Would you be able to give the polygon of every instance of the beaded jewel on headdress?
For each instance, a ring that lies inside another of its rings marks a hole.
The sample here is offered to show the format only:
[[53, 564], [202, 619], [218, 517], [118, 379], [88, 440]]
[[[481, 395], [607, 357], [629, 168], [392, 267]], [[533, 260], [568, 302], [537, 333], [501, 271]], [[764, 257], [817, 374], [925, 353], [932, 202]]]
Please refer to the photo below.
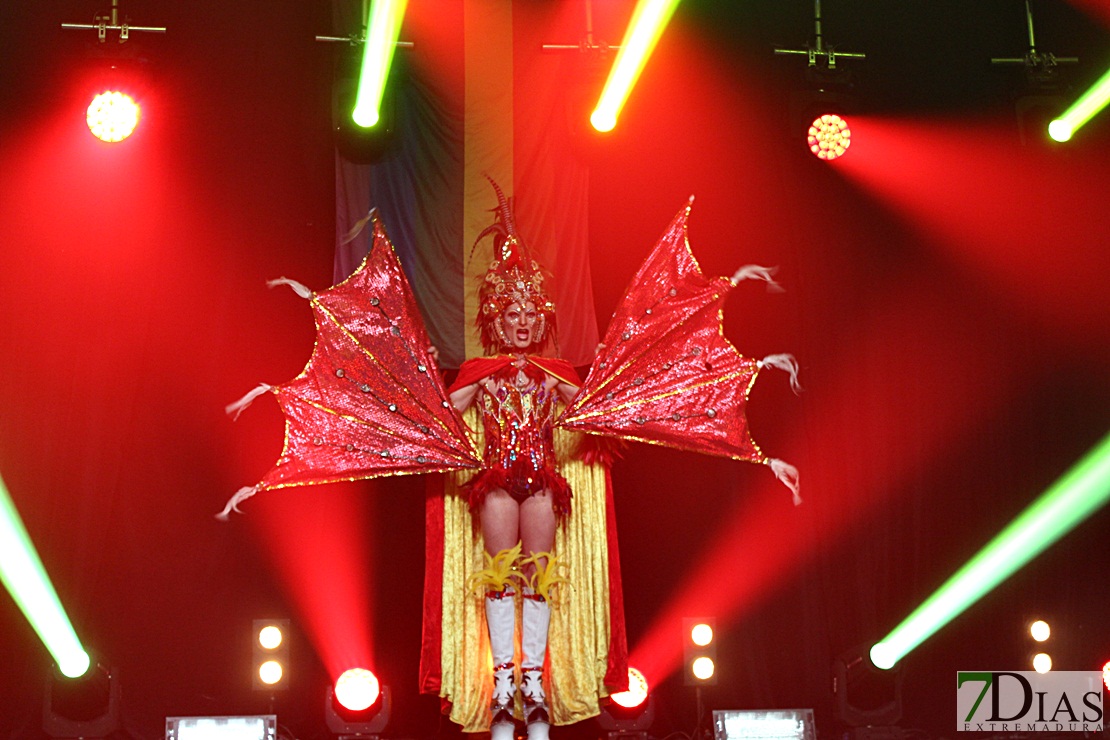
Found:
[[494, 257], [479, 289], [479, 310], [475, 320], [485, 351], [495, 352], [513, 345], [505, 334], [500, 320], [503, 313], [511, 304], [532, 301], [537, 312], [537, 325], [532, 349], [538, 349], [544, 345], [554, 327], [554, 305], [543, 288], [544, 277], [543, 270], [517, 234], [511, 204], [495, 181], [488, 177], [498, 197], [497, 220], [478, 235], [475, 246], [487, 236], [492, 235]]

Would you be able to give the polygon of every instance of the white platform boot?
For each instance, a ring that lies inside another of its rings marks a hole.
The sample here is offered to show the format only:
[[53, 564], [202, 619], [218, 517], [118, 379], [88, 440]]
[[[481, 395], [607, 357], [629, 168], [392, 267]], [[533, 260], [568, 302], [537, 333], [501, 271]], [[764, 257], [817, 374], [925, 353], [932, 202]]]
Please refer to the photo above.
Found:
[[522, 668], [521, 689], [528, 740], [548, 740], [550, 721], [543, 684], [543, 668], [545, 660], [550, 620], [550, 606], [544, 597], [530, 588], [524, 588], [523, 593], [522, 618]]
[[515, 616], [514, 591], [510, 585], [501, 590], [487, 592], [485, 599], [485, 609], [492, 657], [494, 686], [491, 702], [491, 740], [513, 740], [515, 729], [513, 714], [513, 706], [516, 690], [513, 659], [514, 655]]

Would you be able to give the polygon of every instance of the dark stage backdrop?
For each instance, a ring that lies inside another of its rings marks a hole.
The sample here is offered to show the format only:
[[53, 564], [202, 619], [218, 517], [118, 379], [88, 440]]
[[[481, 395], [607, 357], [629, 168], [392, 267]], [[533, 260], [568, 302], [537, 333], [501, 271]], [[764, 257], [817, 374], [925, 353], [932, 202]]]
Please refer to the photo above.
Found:
[[[772, 56], [774, 45], [801, 46], [812, 33], [811, 2], [683, 2], [612, 136], [582, 139], [573, 156], [589, 174], [588, 229], [594, 304], [601, 328], [643, 255], [690, 194], [698, 196], [689, 228], [693, 250], [709, 274], [728, 274], [745, 262], [777, 265], [785, 294], [743, 284], [726, 305], [725, 332], [745, 354], [796, 353], [806, 391], [794, 397], [781, 374], [765, 373], [752, 393], [750, 426], [765, 451], [799, 465], [806, 504], [796, 509], [765, 469], [652, 448], [630, 448], [614, 469], [630, 645], [673, 646], [685, 604], [718, 606], [720, 682], [704, 694], [708, 708], [814, 707], [823, 735], [840, 734], [830, 683], [833, 658], [886, 633], [1106, 433], [1110, 416], [1110, 302], [1106, 297], [1107, 125], [1098, 119], [1066, 149], [1021, 143], [1013, 113], [1014, 75], [989, 66], [989, 57], [1019, 55], [1026, 42], [1020, 3], [1002, 0], [921, 3], [825, 2], [827, 40], [869, 56], [854, 66], [863, 111], [848, 158], [831, 166], [816, 161], [785, 133], [799, 60]], [[222, 408], [261, 381], [278, 384], [298, 374], [313, 347], [311, 317], [305, 302], [264, 282], [282, 274], [318, 289], [331, 283], [335, 243], [334, 153], [329, 130], [333, 51], [311, 38], [335, 30], [327, 3], [134, 1], [125, 9], [136, 23], [169, 26], [169, 34], [134, 40], [151, 60], [143, 129], [119, 148], [99, 147], [82, 128], [87, 36], [59, 31], [59, 22], [89, 20], [98, 8], [77, 0], [0, 7], [0, 471], [82, 640], [119, 669], [128, 721], [137, 737], [158, 738], [165, 715], [254, 713], [269, 707], [249, 689], [250, 619], [278, 615], [294, 618], [294, 682], [275, 709], [296, 738], [321, 737], [325, 669], [310, 645], [294, 587], [329, 582], [328, 558], [351, 558], [371, 606], [364, 625], [395, 700], [393, 738], [451, 735], [434, 699], [416, 695], [423, 543], [421, 482], [414, 479], [261, 495], [228, 525], [211, 518], [235, 488], [256, 481], [281, 451], [281, 418], [270, 398], [262, 398], [233, 425]], [[1107, 515], [1102, 510], [905, 659], [905, 726], [939, 736], [952, 730], [954, 670], [1023, 669], [1031, 648], [1022, 631], [1033, 615], [1051, 619], [1058, 668], [1094, 669], [1110, 658]], [[8, 596], [0, 599], [0, 736], [33, 737], [49, 658]], [[1077, 91], [1110, 67], [1110, 39], [1096, 3], [1037, 2], [1039, 46], [1082, 61], [1068, 72]], [[656, 736], [694, 729], [694, 695], [674, 676], [660, 685]], [[362, 537], [347, 552], [328, 551], [335, 511], [354, 512]], [[616, 44], [629, 3], [597, 3], [599, 33]], [[274, 542], [312, 568], [294, 584], [277, 563]], [[593, 725], [565, 730], [567, 736], [593, 737]]]

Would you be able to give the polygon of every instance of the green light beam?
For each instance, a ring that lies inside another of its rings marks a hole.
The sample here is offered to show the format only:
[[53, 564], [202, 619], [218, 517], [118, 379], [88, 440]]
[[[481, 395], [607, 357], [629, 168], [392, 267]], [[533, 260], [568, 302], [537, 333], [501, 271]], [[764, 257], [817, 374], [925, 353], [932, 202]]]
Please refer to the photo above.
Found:
[[1077, 526], [1110, 499], [1110, 434], [1057, 481], [888, 635], [870, 649], [871, 660], [879, 668], [889, 668], [1008, 577]]
[[1104, 108], [1110, 100], [1110, 71], [1107, 71], [1096, 83], [1079, 97], [1061, 116], [1050, 123], [1048, 128], [1050, 137], [1059, 142], [1067, 142], [1084, 125]]
[[589, 118], [595, 129], [603, 132], [610, 131], [615, 127], [617, 119], [633, 88], [680, 0], [639, 0], [631, 18], [626, 34], [595, 109]]
[[91, 663], [90, 658], [78, 639], [4, 484], [0, 478], [0, 578], [64, 675], [74, 678], [84, 675]]
[[371, 7], [355, 105], [352, 117], [356, 124], [366, 128], [376, 125], [380, 118], [380, 109], [389, 72], [391, 66], [405, 11], [407, 0], [373, 0]]

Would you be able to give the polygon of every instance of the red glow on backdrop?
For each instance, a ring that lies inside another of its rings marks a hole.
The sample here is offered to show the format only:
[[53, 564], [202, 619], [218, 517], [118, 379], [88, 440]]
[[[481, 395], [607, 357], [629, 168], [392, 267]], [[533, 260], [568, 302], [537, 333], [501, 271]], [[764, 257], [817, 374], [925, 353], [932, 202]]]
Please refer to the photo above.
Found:
[[1110, 253], [1105, 248], [1105, 172], [1110, 163], [1105, 147], [1090, 147], [1073, 157], [1062, 151], [1031, 151], [1014, 146], [1013, 120], [975, 125], [965, 121], [924, 123], [870, 118], [852, 123], [862, 137], [852, 156], [844, 159], [842, 171], [910, 220], [944, 250], [948, 259], [977, 272], [977, 279], [988, 287], [1004, 290], [1016, 306], [1027, 311], [1029, 320], [1046, 323], [1053, 331], [1086, 346], [1110, 350], [1110, 326], [1104, 276], [1110, 273]]
[[[1013, 379], [1006, 369], [992, 366], [985, 347], [946, 333], [936, 314], [935, 295], [926, 278], [901, 286], [892, 286], [883, 313], [869, 318], [860, 346], [845, 347], [838, 376], [831, 385], [808, 388], [821, 399], [810, 415], [813, 420], [805, 437], [828, 441], [813, 450], [801, 477], [804, 505], [794, 510], [778, 483], [761, 478], [758, 493], [736, 492], [746, 500], [721, 527], [683, 583], [630, 654], [630, 663], [640, 666], [649, 682], [656, 685], [682, 665], [682, 617], [691, 613], [717, 614], [719, 625], [734, 624], [785, 583], [792, 573], [824, 550], [931, 458], [942, 456], [975, 430], [975, 422], [1013, 393]], [[913, 423], [913, 434], [906, 436], [902, 427], [867, 431], [885, 420], [895, 424]], [[884, 448], [865, 448], [864, 442], [878, 437]], [[797, 459], [790, 450], [782, 450], [784, 459]]]
[[1110, 25], [1110, 2], [1107, 0], [1070, 0], [1071, 4], [1091, 15], [1098, 18], [1108, 25]]
[[265, 492], [254, 498], [244, 519], [249, 522], [257, 541], [272, 563], [276, 575], [297, 612], [296, 621], [312, 642], [332, 681], [350, 668], [373, 665], [373, 566], [368, 532], [374, 508], [373, 482], [306, 487]]

